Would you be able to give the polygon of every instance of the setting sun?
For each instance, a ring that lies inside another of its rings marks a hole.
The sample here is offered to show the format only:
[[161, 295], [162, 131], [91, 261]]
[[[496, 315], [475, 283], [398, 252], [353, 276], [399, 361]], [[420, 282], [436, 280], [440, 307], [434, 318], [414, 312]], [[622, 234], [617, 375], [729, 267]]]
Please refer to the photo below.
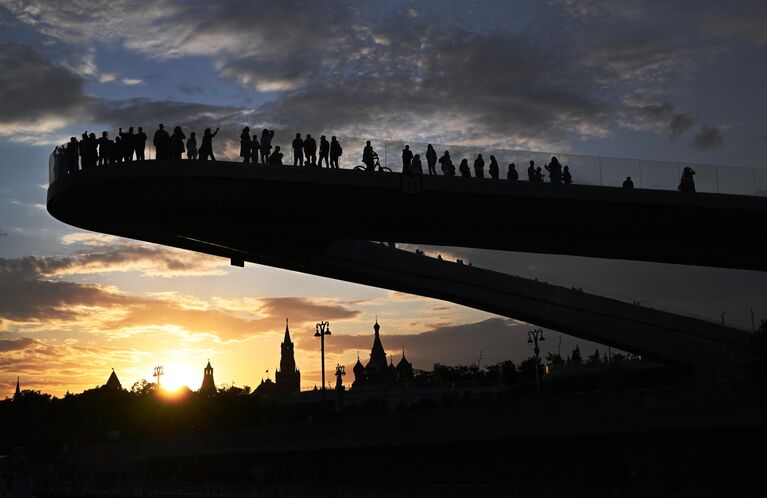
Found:
[[190, 367], [185, 365], [175, 364], [170, 364], [163, 367], [164, 372], [162, 376], [160, 384], [162, 389], [169, 392], [174, 392], [183, 387], [187, 387], [192, 390], [196, 390], [199, 386], [200, 380], [199, 381], [200, 374]]

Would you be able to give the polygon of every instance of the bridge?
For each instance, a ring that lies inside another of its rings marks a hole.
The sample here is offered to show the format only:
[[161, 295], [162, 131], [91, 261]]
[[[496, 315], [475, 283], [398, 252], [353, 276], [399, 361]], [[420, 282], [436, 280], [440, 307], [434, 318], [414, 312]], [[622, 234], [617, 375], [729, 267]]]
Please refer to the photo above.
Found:
[[767, 234], [755, 228], [767, 213], [767, 198], [732, 195], [500, 181], [289, 167], [267, 167], [225, 162], [145, 161], [91, 169], [70, 175], [54, 174], [48, 190], [48, 211], [59, 220], [81, 228], [230, 258], [235, 265], [247, 261], [446, 300], [546, 327], [690, 369], [701, 377], [736, 376], [751, 362], [750, 334], [738, 329], [479, 268], [443, 261], [369, 242], [374, 240], [703, 265], [764, 271]]

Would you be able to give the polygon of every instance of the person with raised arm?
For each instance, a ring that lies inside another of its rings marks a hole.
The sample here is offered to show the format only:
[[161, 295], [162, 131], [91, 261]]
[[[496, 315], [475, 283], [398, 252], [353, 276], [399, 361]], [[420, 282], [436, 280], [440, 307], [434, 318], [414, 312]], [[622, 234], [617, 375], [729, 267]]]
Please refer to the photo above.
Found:
[[201, 145], [199, 150], [200, 160], [205, 161], [209, 159], [212, 161], [216, 161], [213, 151], [212, 139], [218, 134], [219, 128], [217, 128], [215, 132], [211, 133], [210, 128], [205, 128], [203, 137]]

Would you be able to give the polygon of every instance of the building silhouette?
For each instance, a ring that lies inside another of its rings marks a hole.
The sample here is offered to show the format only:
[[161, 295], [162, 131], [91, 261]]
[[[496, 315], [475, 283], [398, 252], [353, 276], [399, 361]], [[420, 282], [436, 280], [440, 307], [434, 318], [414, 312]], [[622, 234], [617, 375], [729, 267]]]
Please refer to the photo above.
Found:
[[395, 366], [391, 357], [387, 363], [387, 355], [383, 346], [380, 335], [380, 326], [376, 320], [374, 327], [374, 337], [369, 362], [363, 366], [358, 356], [357, 362], [353, 369], [355, 379], [352, 385], [352, 389], [357, 389], [369, 387], [388, 387], [395, 384], [404, 383], [408, 382], [413, 379], [413, 371], [412, 364], [405, 358], [404, 349], [402, 357], [397, 366]]
[[204, 369], [204, 375], [202, 383], [199, 392], [205, 395], [212, 395], [216, 393], [216, 388], [213, 373], [213, 368], [208, 359], [208, 363]]
[[104, 387], [111, 390], [121, 390], [122, 386], [113, 368], [112, 371]]
[[20, 378], [17, 376], [16, 388], [15, 389], [14, 398], [12, 399], [17, 399], [19, 398], [21, 393], [20, 388]]
[[291, 340], [289, 330], [288, 321], [286, 318], [286, 325], [284, 339], [281, 345], [281, 356], [279, 368], [275, 373], [275, 386], [277, 391], [284, 392], [300, 392], [300, 372], [296, 367], [294, 351], [294, 345]]

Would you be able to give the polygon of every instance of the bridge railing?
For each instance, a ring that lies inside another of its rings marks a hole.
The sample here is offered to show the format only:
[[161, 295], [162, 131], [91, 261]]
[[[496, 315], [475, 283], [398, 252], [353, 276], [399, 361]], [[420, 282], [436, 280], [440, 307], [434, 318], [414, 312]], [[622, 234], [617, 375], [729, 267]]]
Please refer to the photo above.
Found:
[[[482, 152], [485, 162], [485, 177], [489, 179], [488, 168], [491, 155], [495, 156], [499, 165], [501, 179], [506, 180], [510, 163], [515, 163], [520, 180], [527, 181], [527, 169], [531, 160], [547, 174], [544, 167], [555, 155], [563, 166], [568, 165], [575, 184], [614, 187], [621, 187], [626, 177], [631, 177], [635, 188], [659, 190], [676, 190], [684, 167], [690, 166], [695, 172], [695, 185], [698, 192], [720, 193], [755, 196], [767, 196], [767, 169], [677, 162], [581, 155], [562, 152], [548, 152], [433, 143], [437, 156], [441, 157], [444, 151], [449, 151], [453, 163], [457, 169], [462, 159], [467, 158], [473, 176], [473, 161]], [[362, 164], [361, 157], [366, 140], [370, 140], [380, 159], [381, 165], [399, 173], [402, 169], [402, 150], [407, 143], [414, 154], [420, 154], [424, 172], [428, 174], [426, 155], [427, 144], [422, 142], [373, 139], [349, 136], [338, 136], [344, 151], [339, 162], [341, 168], [349, 169]], [[239, 155], [239, 128], [223, 127], [214, 140], [214, 153], [218, 160], [242, 161]], [[296, 133], [277, 129], [271, 146], [279, 145], [284, 155], [282, 164], [293, 165], [293, 158], [291, 143]], [[52, 154], [50, 162], [50, 182], [54, 181], [60, 174], [67, 174], [63, 159]], [[155, 159], [155, 150], [151, 143], [156, 126], [143, 126], [148, 138], [145, 153], [146, 159]], [[198, 148], [201, 142], [202, 131], [181, 126], [187, 136], [192, 131], [197, 131]], [[332, 132], [312, 134], [318, 142], [323, 133], [330, 139]], [[110, 130], [108, 135], [113, 138], [118, 131]], [[437, 174], [442, 174], [438, 163]]]

